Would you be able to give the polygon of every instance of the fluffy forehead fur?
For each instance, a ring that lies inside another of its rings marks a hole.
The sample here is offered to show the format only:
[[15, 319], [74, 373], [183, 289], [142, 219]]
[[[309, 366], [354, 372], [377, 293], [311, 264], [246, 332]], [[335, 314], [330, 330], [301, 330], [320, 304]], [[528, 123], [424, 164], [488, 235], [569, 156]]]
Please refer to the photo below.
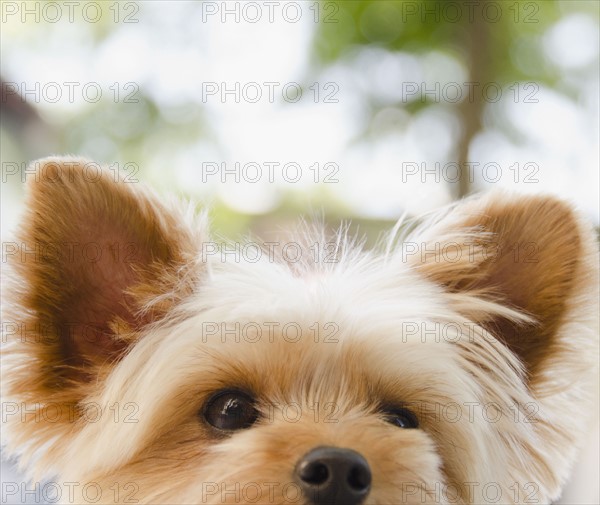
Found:
[[[403, 236], [392, 233], [379, 251], [365, 251], [342, 233], [333, 236], [335, 261], [315, 263], [313, 245], [325, 241], [321, 231], [303, 232], [295, 240], [302, 252], [300, 262], [278, 255], [224, 257], [205, 253], [210, 238], [205, 216], [195, 218], [179, 204], [166, 204], [149, 191], [110, 180], [105, 174], [91, 182], [84, 177], [85, 160], [53, 159], [44, 161], [30, 189], [29, 210], [17, 248], [10, 257], [13, 279], [6, 325], [2, 382], [5, 401], [14, 406], [6, 417], [6, 443], [34, 478], [53, 478], [57, 482], [79, 482], [75, 502], [91, 501], [82, 490], [87, 482], [102, 490], [99, 502], [182, 503], [306, 503], [292, 473], [299, 459], [316, 446], [350, 447], [366, 457], [374, 477], [367, 504], [521, 502], [528, 497], [544, 503], [559, 496], [586, 424], [597, 358], [598, 266], [594, 235], [569, 206], [550, 197], [515, 197], [502, 193], [461, 203], [438, 214]], [[201, 417], [202, 408], [213, 393], [230, 387], [249, 392], [256, 400], [260, 416], [253, 427], [227, 435], [216, 433]], [[101, 259], [92, 263], [65, 259], [65, 243], [93, 241], [105, 252], [115, 243], [132, 244], [131, 262]], [[401, 429], [386, 422], [382, 413], [387, 406], [406, 406], [419, 418], [419, 429]], [[32, 262], [21, 251], [38, 247], [38, 254]], [[93, 327], [91, 338], [84, 338], [81, 327], [87, 323]]]

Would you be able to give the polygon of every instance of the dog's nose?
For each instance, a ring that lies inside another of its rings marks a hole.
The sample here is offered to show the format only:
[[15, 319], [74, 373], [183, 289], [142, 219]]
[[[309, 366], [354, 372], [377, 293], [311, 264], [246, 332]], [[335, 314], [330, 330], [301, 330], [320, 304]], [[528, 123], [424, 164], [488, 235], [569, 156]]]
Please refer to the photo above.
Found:
[[333, 447], [319, 447], [312, 450], [300, 459], [296, 467], [296, 475], [306, 497], [312, 505], [360, 505], [369, 493], [371, 484], [371, 471], [367, 461], [361, 454], [352, 450]]

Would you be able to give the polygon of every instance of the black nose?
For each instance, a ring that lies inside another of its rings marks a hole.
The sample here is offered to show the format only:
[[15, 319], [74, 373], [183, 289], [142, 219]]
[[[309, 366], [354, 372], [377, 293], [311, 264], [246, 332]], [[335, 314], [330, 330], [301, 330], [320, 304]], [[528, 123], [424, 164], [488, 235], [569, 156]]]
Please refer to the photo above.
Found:
[[371, 472], [368, 464], [364, 457], [353, 450], [331, 447], [319, 447], [314, 449], [301, 458], [296, 467], [296, 475], [299, 483], [309, 503], [316, 505], [360, 505], [368, 495], [371, 485]]

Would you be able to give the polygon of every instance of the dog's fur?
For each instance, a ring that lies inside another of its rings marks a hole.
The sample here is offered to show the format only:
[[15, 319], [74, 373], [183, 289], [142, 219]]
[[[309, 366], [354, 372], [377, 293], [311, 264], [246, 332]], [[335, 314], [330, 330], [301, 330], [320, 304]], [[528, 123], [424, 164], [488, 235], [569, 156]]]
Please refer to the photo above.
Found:
[[[298, 459], [318, 445], [351, 448], [365, 457], [374, 476], [367, 504], [492, 502], [500, 491], [499, 503], [523, 502], [528, 498], [544, 504], [559, 496], [586, 428], [595, 384], [598, 353], [598, 254], [594, 232], [568, 204], [549, 196], [515, 196], [503, 193], [468, 199], [438, 213], [402, 237], [393, 232], [380, 252], [369, 251], [338, 233], [335, 262], [314, 261], [313, 243], [324, 241], [320, 230], [301, 233], [304, 254], [299, 262], [280, 255], [222, 261], [222, 255], [201, 253], [209, 238], [206, 216], [178, 203], [165, 203], [148, 189], [112, 179], [113, 172], [85, 171], [85, 160], [73, 158], [44, 159], [29, 183], [27, 209], [15, 247], [6, 251], [12, 281], [4, 286], [5, 324], [2, 378], [7, 448], [34, 479], [55, 477], [57, 483], [76, 482], [74, 502], [85, 502], [82, 486], [92, 482], [103, 490], [99, 503], [136, 499], [140, 503], [306, 503], [290, 485]], [[209, 395], [228, 387], [252, 392], [261, 415], [254, 426], [225, 436], [207, 425], [200, 414]], [[403, 429], [386, 422], [381, 410], [384, 405], [408, 405], [419, 419], [419, 429]], [[303, 330], [300, 339], [284, 338], [283, 326], [289, 322]], [[336, 331], [332, 342], [325, 342], [327, 324]], [[94, 404], [93, 420], [84, 410]], [[323, 333], [314, 339], [315, 324]]]

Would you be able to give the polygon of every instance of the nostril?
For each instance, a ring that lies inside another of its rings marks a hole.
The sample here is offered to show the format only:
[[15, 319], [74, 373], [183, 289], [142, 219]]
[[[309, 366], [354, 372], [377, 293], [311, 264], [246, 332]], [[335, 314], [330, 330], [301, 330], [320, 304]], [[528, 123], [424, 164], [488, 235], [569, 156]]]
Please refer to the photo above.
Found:
[[301, 458], [295, 469], [296, 478], [307, 504], [314, 505], [360, 505], [364, 503], [371, 489], [371, 471], [367, 460], [359, 453], [350, 449], [325, 446], [321, 446], [310, 451]]
[[328, 480], [330, 473], [326, 465], [322, 463], [318, 462], [313, 462], [303, 466], [300, 470], [300, 478], [308, 484], [315, 485], [320, 485], [324, 483]]
[[371, 474], [368, 468], [364, 466], [359, 464], [352, 467], [348, 475], [348, 483], [351, 488], [357, 491], [363, 491], [369, 488], [371, 483]]

